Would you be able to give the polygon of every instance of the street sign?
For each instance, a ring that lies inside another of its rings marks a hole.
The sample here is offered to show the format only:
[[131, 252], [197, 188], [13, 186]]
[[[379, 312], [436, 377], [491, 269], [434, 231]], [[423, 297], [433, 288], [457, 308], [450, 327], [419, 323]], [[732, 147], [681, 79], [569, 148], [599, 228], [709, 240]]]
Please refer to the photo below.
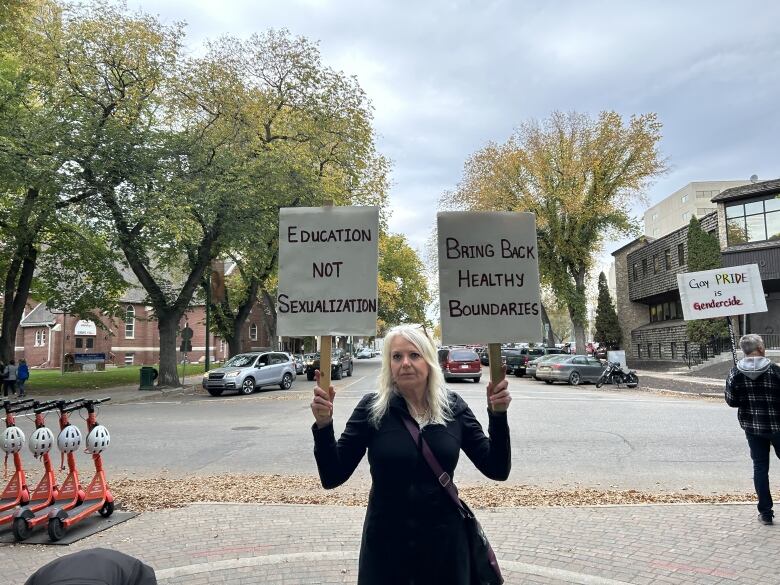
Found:
[[740, 266], [723, 268], [711, 270], [678, 274], [677, 279], [685, 321], [763, 312], [768, 311], [758, 264]]
[[184, 353], [192, 351], [191, 339], [193, 335], [193, 330], [187, 324], [182, 330], [180, 334], [182, 341], [180, 347], [180, 352]]

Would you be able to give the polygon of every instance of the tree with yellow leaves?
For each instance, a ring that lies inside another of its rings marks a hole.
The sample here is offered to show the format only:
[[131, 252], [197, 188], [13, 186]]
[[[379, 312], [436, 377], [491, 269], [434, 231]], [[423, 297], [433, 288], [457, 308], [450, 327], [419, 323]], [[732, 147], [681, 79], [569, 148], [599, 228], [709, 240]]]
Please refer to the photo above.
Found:
[[615, 111], [602, 112], [596, 119], [585, 114], [555, 112], [546, 120], [525, 122], [505, 144], [491, 143], [470, 157], [465, 166], [464, 176], [456, 191], [445, 193], [442, 203], [445, 208], [484, 211], [493, 210], [534, 212], [537, 218], [540, 275], [543, 283], [554, 291], [558, 305], [567, 308], [573, 325], [577, 352], [585, 352], [586, 298], [586, 277], [606, 239], [625, 237], [639, 232], [638, 220], [630, 215], [631, 204], [643, 198], [643, 192], [652, 180], [667, 169], [658, 147], [661, 136], [661, 124], [654, 113], [632, 116], [626, 121]]

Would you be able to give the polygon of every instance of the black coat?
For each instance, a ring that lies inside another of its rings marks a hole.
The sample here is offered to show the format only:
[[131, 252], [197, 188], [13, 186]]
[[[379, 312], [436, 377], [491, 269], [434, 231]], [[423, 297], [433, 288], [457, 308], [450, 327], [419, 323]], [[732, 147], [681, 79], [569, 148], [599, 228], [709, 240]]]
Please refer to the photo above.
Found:
[[[355, 409], [337, 443], [332, 424], [319, 430], [314, 424], [315, 456], [322, 484], [327, 490], [339, 486], [349, 478], [367, 450], [372, 482], [361, 543], [358, 585], [464, 585], [468, 583], [470, 571], [466, 534], [463, 520], [458, 509], [438, 482], [400, 417], [409, 415], [405, 400], [397, 395], [392, 397], [388, 411], [377, 429], [369, 423], [370, 406], [376, 394], [365, 395]], [[425, 425], [421, 432], [441, 465], [453, 478], [461, 448], [480, 471], [491, 479], [506, 480], [511, 464], [510, 440], [506, 414], [489, 414], [489, 439], [463, 399], [455, 393], [449, 393], [454, 418], [446, 425]]]
[[155, 573], [153, 569], [136, 558], [114, 550], [99, 548], [95, 548], [74, 553], [54, 560], [40, 568], [26, 581], [25, 585], [107, 585], [157, 585]]

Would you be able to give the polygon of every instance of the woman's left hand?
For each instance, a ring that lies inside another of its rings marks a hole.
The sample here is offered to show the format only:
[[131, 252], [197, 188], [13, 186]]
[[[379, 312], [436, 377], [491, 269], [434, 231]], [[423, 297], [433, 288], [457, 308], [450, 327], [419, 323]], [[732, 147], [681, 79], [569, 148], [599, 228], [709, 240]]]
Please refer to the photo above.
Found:
[[502, 380], [495, 384], [491, 381], [487, 383], [487, 395], [488, 405], [491, 411], [496, 412], [504, 412], [507, 410], [512, 398], [508, 388], [508, 382], [505, 377]]

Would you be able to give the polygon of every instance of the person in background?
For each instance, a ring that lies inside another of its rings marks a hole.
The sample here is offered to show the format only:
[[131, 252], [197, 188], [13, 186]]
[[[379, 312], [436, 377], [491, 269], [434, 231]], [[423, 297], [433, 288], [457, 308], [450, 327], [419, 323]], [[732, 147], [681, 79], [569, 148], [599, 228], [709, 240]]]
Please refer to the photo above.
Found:
[[153, 569], [136, 558], [114, 550], [99, 548], [93, 548], [70, 554], [56, 559], [40, 568], [26, 580], [25, 585], [157, 585], [156, 575]]
[[753, 475], [754, 487], [758, 497], [758, 520], [764, 525], [773, 525], [773, 501], [771, 496], [769, 478], [770, 448], [774, 448], [776, 454], [780, 459], [780, 368], [765, 357], [765, 346], [762, 338], [755, 334], [746, 334], [740, 338], [739, 345], [745, 356], [731, 370], [726, 381], [725, 400], [729, 406], [738, 408], [738, 420], [746, 435], [753, 464]]
[[484, 475], [495, 480], [507, 480], [511, 465], [510, 437], [506, 410], [511, 400], [507, 380], [487, 385], [488, 436], [463, 398], [446, 388], [434, 345], [422, 331], [412, 326], [398, 326], [390, 330], [385, 338], [378, 392], [365, 395], [353, 411], [340, 438], [336, 442], [333, 423], [334, 389], [316, 386], [311, 407], [315, 420], [312, 430], [315, 444], [314, 453], [322, 485], [329, 490], [347, 481], [367, 451], [372, 483], [364, 525], [359, 560], [358, 585], [466, 585], [470, 583], [469, 545], [464, 520], [440, 481], [445, 480], [435, 476], [406, 427], [405, 419], [420, 427], [420, 433], [449, 477], [453, 477], [461, 449]]
[[17, 368], [13, 359], [11, 359], [5, 369], [3, 377], [3, 396], [9, 396], [9, 391], [14, 395], [16, 395]]
[[17, 386], [19, 397], [25, 397], [25, 384], [29, 377], [29, 368], [25, 359], [21, 358], [19, 362], [17, 369]]

